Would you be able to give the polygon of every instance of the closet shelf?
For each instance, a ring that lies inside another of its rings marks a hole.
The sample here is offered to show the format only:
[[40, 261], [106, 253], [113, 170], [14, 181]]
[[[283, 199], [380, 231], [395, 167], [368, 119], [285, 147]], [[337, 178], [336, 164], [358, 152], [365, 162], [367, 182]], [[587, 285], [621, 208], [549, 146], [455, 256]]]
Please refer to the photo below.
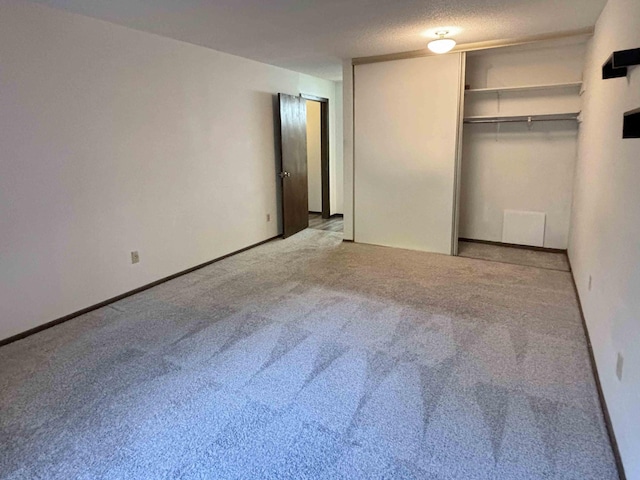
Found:
[[532, 115], [502, 116], [476, 116], [466, 117], [463, 119], [464, 123], [470, 124], [483, 123], [499, 123], [522, 122], [549, 121], [569, 121], [573, 120], [578, 121], [580, 112], [569, 112], [567, 113], [543, 114]]
[[526, 91], [545, 90], [569, 88], [579, 88], [582, 86], [582, 82], [571, 82], [569, 83], [541, 84], [541, 85], [513, 86], [472, 89], [465, 90], [465, 94], [482, 93], [496, 93], [503, 92]]

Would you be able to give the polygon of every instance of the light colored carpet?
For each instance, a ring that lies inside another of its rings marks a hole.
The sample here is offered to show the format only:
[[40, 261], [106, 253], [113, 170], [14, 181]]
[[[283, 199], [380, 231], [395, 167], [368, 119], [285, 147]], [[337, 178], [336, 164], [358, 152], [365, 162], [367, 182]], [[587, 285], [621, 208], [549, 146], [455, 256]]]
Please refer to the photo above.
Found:
[[463, 257], [481, 259], [506, 263], [558, 270], [569, 272], [570, 268], [566, 254], [553, 252], [539, 251], [499, 245], [490, 245], [473, 242], [459, 241], [459, 250], [458, 254]]
[[602, 416], [570, 275], [564, 272], [341, 242], [341, 235], [310, 229], [289, 239], [278, 240], [217, 263], [0, 349], [0, 477], [5, 479], [278, 478], [305, 479], [616, 479], [617, 475]]

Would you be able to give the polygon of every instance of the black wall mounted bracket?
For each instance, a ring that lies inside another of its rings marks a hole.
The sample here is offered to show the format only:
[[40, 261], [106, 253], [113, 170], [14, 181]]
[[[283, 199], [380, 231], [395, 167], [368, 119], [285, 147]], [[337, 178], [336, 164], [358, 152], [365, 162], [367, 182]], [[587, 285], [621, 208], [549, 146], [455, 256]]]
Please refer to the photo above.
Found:
[[640, 108], [623, 113], [624, 114], [623, 131], [623, 138], [640, 138]]
[[625, 50], [614, 52], [608, 59], [602, 68], [602, 79], [608, 79], [613, 78], [626, 77], [628, 72], [628, 67], [640, 64], [640, 48]]

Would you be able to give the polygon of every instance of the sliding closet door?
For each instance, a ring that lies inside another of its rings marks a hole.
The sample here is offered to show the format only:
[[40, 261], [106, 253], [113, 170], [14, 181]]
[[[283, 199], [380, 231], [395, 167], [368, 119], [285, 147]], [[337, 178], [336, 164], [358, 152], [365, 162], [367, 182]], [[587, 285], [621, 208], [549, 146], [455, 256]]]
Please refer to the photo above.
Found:
[[354, 111], [355, 123], [354, 192], [355, 241], [380, 245], [451, 254], [454, 219], [454, 207], [462, 66], [462, 53], [355, 66], [354, 99]]

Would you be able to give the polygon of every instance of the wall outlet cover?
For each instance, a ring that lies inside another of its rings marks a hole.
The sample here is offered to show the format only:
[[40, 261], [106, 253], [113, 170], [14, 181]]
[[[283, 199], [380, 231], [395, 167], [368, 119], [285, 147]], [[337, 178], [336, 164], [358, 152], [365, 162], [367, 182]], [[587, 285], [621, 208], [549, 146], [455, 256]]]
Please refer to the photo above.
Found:
[[140, 259], [139, 258], [139, 252], [137, 251], [132, 251], [131, 254], [131, 262], [132, 264], [136, 264], [139, 263]]
[[624, 360], [623, 354], [619, 352], [617, 358], [616, 371], [616, 375], [619, 381], [622, 381], [623, 370]]

